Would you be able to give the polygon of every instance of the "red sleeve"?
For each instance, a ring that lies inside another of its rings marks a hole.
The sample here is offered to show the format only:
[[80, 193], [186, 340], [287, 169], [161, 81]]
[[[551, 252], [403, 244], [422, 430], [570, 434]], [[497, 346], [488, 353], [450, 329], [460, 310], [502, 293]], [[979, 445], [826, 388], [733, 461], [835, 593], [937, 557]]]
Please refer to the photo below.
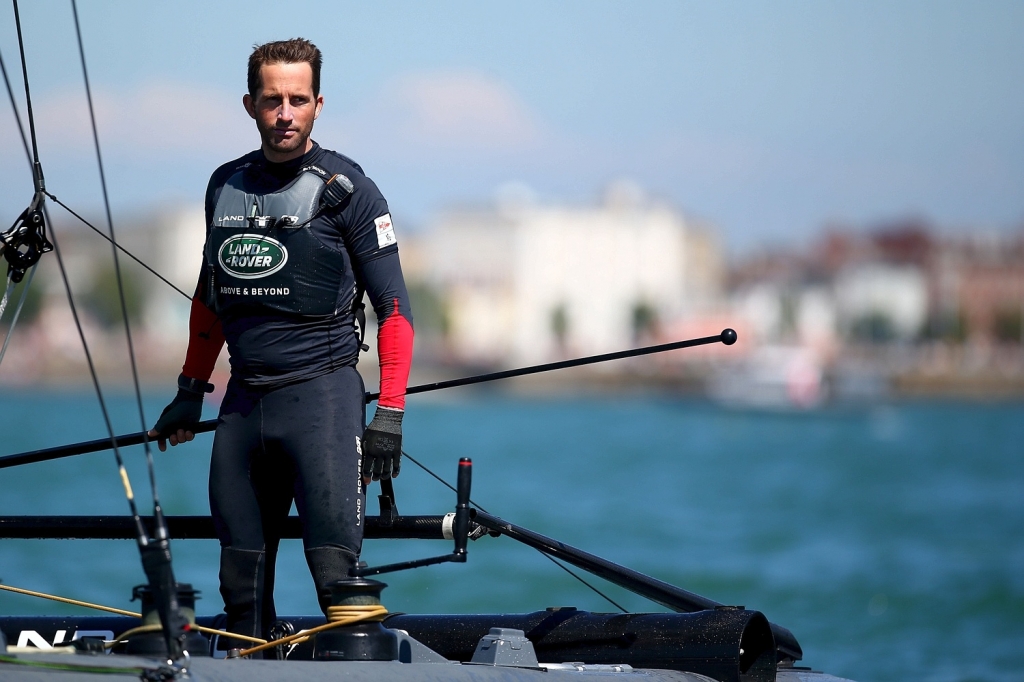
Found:
[[221, 324], [215, 313], [200, 301], [199, 296], [195, 296], [192, 301], [189, 323], [189, 342], [182, 373], [187, 377], [208, 382], [225, 341]]
[[399, 298], [393, 298], [392, 309], [379, 327], [377, 336], [380, 367], [380, 397], [378, 401], [379, 406], [397, 409], [404, 409], [406, 388], [411, 365], [414, 333], [411, 323], [402, 313]]

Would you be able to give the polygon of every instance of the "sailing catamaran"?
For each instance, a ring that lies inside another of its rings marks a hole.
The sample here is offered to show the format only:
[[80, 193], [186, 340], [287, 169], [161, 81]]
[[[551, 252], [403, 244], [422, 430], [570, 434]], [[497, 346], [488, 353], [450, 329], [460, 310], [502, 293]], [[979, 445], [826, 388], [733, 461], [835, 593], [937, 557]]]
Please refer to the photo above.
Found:
[[[253, 638], [249, 649], [221, 651], [218, 645], [223, 617], [196, 617], [194, 589], [175, 580], [169, 540], [215, 537], [210, 517], [165, 517], [157, 493], [128, 319], [124, 316], [142, 431], [115, 436], [78, 318], [57, 237], [47, 233], [49, 199], [85, 221], [46, 189], [38, 152], [18, 6], [14, 1], [30, 134], [22, 139], [33, 170], [34, 194], [28, 207], [0, 237], [0, 253], [8, 264], [8, 282], [0, 309], [2, 315], [15, 284], [29, 277], [11, 317], [13, 328], [39, 259], [54, 251], [110, 435], [106, 439], [0, 457], [0, 469], [109, 449], [113, 450], [130, 510], [130, 516], [0, 517], [0, 538], [99, 538], [136, 540], [148, 582], [133, 589], [142, 604], [140, 614], [0, 585], [13, 591], [93, 607], [109, 615], [25, 617], [0, 615], [0, 679], [122, 679], [127, 675], [146, 680], [197, 679], [240, 680], [378, 679], [549, 680], [614, 677], [618, 679], [829, 682], [838, 678], [797, 666], [803, 651], [792, 633], [755, 610], [721, 604], [593, 555], [486, 512], [470, 500], [472, 464], [466, 457], [458, 461], [455, 511], [431, 516], [399, 515], [391, 482], [382, 482], [380, 515], [366, 518], [365, 538], [432, 539], [454, 543], [450, 553], [377, 567], [357, 566], [349, 579], [333, 584], [328, 620], [315, 616], [281, 617], [274, 624], [270, 642]], [[468, 559], [468, 540], [487, 536], [509, 538], [654, 601], [673, 613], [592, 613], [567, 607], [520, 614], [430, 615], [388, 614], [377, 575]], [[737, 334], [729, 329], [713, 336], [413, 387], [412, 394], [713, 343], [734, 344]], [[140, 515], [119, 450], [139, 443], [145, 448], [154, 503], [152, 516]], [[108, 234], [120, 287], [119, 250], [134, 258], [117, 243], [110, 214], [94, 117], [93, 131], [107, 211]], [[72, 2], [91, 115], [92, 103], [76, 7]], [[291, 518], [284, 537], [300, 537], [299, 519]], [[15, 101], [5, 66], [2, 71], [13, 106]], [[213, 421], [203, 423], [199, 431], [213, 430]]]

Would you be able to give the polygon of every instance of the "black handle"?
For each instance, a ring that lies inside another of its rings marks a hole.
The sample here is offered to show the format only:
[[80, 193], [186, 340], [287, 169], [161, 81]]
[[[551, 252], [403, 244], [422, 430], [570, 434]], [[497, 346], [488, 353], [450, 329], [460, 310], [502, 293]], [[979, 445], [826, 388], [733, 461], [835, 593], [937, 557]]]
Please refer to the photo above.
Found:
[[465, 557], [468, 538], [469, 522], [469, 510], [472, 473], [472, 460], [468, 458], [460, 458], [457, 479], [457, 501], [453, 531], [455, 548], [453, 553], [457, 556]]

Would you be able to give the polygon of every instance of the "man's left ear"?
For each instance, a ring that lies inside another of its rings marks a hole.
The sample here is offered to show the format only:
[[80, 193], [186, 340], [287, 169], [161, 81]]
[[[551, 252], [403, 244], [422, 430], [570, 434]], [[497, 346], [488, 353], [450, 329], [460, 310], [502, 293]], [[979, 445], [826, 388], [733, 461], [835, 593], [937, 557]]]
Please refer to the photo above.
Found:
[[314, 116], [314, 119], [318, 118], [322, 110], [323, 106], [324, 100], [322, 95], [318, 95], [316, 102], [316, 108]]

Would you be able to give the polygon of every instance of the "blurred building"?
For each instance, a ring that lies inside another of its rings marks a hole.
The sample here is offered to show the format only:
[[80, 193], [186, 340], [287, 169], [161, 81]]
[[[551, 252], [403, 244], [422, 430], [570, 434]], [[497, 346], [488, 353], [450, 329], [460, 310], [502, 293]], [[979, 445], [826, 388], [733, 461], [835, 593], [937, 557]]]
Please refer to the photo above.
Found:
[[882, 262], [869, 262], [849, 266], [838, 272], [834, 280], [836, 319], [840, 332], [848, 338], [873, 341], [914, 341], [922, 332], [929, 313], [928, 287], [926, 273], [918, 266], [907, 264], [893, 264]]
[[[718, 386], [731, 400], [740, 395], [779, 395], [805, 383], [807, 366], [818, 366], [822, 383], [820, 392], [874, 394], [888, 385], [907, 392], [992, 395], [1024, 392], [1024, 234], [972, 232], [942, 236], [921, 221], [907, 221], [867, 231], [832, 227], [808, 249], [762, 253], [731, 266], [729, 294], [738, 323], [750, 330], [749, 381], [741, 382], [742, 375]], [[780, 368], [792, 365], [802, 370], [784, 373]]]
[[[186, 293], [192, 295], [201, 272], [206, 232], [204, 210], [201, 204], [161, 212], [151, 225], [153, 229], [147, 230], [147, 243], [138, 245], [148, 258], [146, 262]], [[188, 319], [190, 311], [190, 303], [178, 292], [153, 277], [147, 277], [147, 304], [144, 318], [146, 329], [155, 336], [180, 345], [187, 336]]]
[[946, 292], [946, 318], [953, 317], [959, 325], [961, 335], [972, 342], [981, 344], [1004, 343], [1024, 343], [1024, 247], [1024, 234], [1008, 240], [982, 236], [961, 242], [944, 254], [942, 271]]
[[[118, 252], [119, 269], [114, 266], [111, 243], [82, 224], [61, 215], [51, 229], [59, 242], [77, 313], [95, 365], [102, 381], [125, 382], [131, 379], [118, 278], [124, 295], [138, 369], [147, 378], [163, 379], [176, 373], [184, 356], [191, 296], [200, 270], [205, 230], [201, 207], [170, 207], [129, 216], [117, 221], [117, 238], [122, 247], [179, 287], [188, 297], [166, 285], [124, 252]], [[55, 254], [47, 254], [40, 261], [38, 274], [32, 281], [27, 309], [10, 344], [1, 381], [27, 382], [78, 381], [88, 378], [86, 359]], [[102, 217], [91, 221], [101, 229], [106, 225]]]
[[696, 222], [669, 205], [647, 198], [637, 187], [623, 183], [610, 187], [599, 206], [540, 206], [520, 195], [488, 207], [456, 209], [444, 214], [427, 240], [429, 281], [444, 301], [448, 346], [459, 360], [479, 363], [526, 362], [616, 350], [658, 337], [662, 326], [700, 311], [720, 295], [723, 272], [723, 256], [710, 226]]
[[[741, 341], [728, 348], [716, 345], [659, 355], [643, 366], [615, 362], [600, 370], [667, 385], [706, 386], [723, 401], [810, 406], [836, 395], [878, 396], [890, 386], [905, 392], [992, 395], [1024, 394], [1024, 231], [1014, 234], [973, 231], [942, 235], [919, 221], [882, 226], [872, 231], [832, 227], [807, 248], [760, 252], [727, 268], [713, 228], [623, 182], [612, 186], [595, 205], [541, 205], [522, 190], [504, 192], [493, 205], [452, 209], [437, 218], [431, 230], [400, 232], [400, 249], [417, 328], [417, 369], [448, 362], [509, 366], [612, 351], [635, 346], [709, 335], [731, 326]], [[119, 266], [140, 371], [160, 381], [177, 374], [185, 348], [191, 294], [200, 270], [205, 230], [201, 206], [164, 208], [118, 221], [121, 244], [181, 289], [178, 293], [122, 253]], [[61, 381], [87, 378], [87, 367], [55, 256], [45, 256], [33, 281], [0, 381]], [[130, 376], [118, 286], [109, 243], [77, 222], [65, 220], [55, 224], [80, 319], [100, 374], [122, 382]], [[371, 375], [375, 360], [372, 351], [361, 364]]]
[[1024, 300], [1024, 235], [980, 237], [976, 235], [940, 238], [921, 223], [886, 226], [870, 233], [832, 228], [808, 251], [759, 254], [734, 266], [730, 278], [731, 297], [762, 343], [809, 342], [812, 338], [847, 343], [915, 342], [943, 338], [977, 344], [1014, 340]]

